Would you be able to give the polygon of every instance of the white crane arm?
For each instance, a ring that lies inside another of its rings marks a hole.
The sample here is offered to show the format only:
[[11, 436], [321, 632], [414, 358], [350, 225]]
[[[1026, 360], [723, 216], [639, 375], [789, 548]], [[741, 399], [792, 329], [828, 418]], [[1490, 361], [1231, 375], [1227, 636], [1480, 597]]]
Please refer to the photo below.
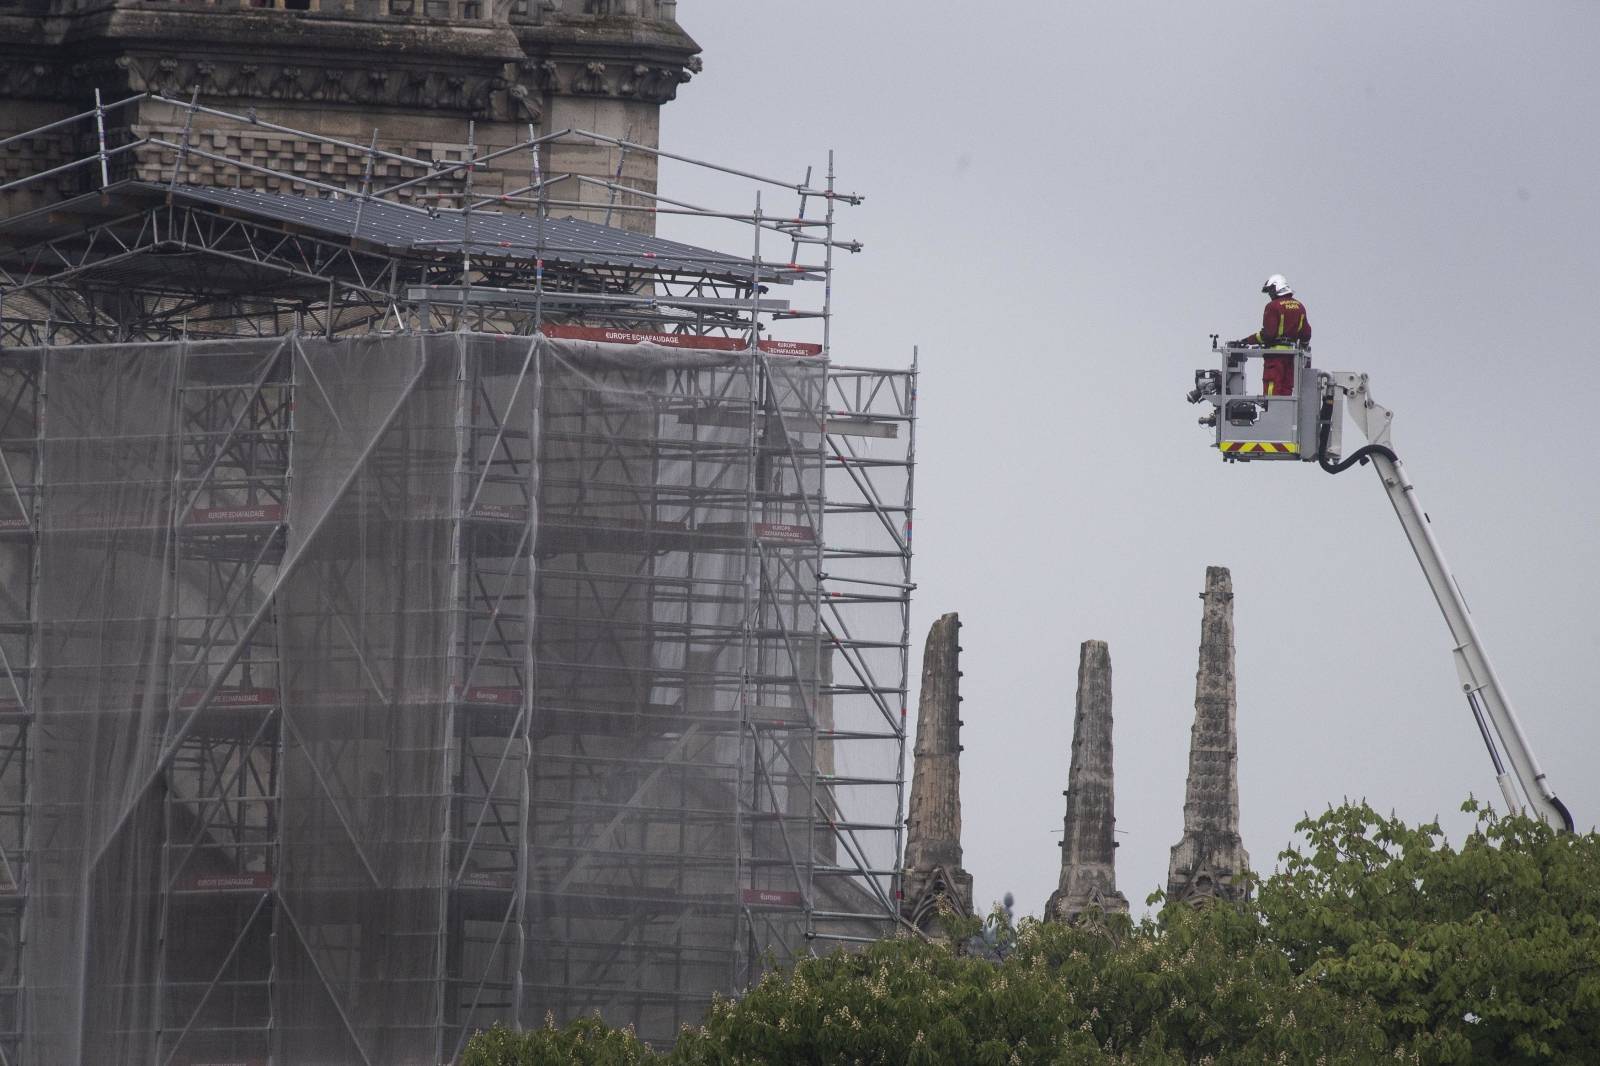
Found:
[[[1509, 806], [1515, 810], [1527, 809], [1550, 824], [1572, 830], [1572, 817], [1552, 790], [1529, 745], [1514, 710], [1495, 673], [1455, 579], [1434, 536], [1431, 521], [1401, 463], [1390, 446], [1391, 412], [1372, 400], [1366, 373], [1332, 372], [1320, 376], [1324, 398], [1332, 403], [1321, 460], [1326, 470], [1344, 469], [1350, 462], [1371, 460], [1449, 627], [1459, 679], [1494, 764], [1498, 782]], [[1342, 409], [1346, 408], [1369, 444], [1336, 466]]]

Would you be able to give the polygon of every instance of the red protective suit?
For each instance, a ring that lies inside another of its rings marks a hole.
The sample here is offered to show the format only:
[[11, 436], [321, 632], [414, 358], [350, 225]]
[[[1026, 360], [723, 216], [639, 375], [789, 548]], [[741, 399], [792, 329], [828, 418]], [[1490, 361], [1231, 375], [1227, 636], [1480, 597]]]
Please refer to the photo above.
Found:
[[[1305, 305], [1290, 295], [1271, 299], [1264, 309], [1262, 329], [1249, 340], [1267, 347], [1297, 343], [1309, 344], [1312, 333]], [[1266, 395], [1292, 395], [1294, 378], [1294, 355], [1267, 355], [1263, 361], [1263, 390]]]

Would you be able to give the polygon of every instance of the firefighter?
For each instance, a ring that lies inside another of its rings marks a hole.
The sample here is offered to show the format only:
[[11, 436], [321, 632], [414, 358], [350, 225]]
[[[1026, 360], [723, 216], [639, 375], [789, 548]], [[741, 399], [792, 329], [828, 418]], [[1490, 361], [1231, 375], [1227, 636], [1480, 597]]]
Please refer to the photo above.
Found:
[[[1262, 328], [1255, 334], [1234, 342], [1234, 346], [1248, 345], [1269, 348], [1291, 348], [1309, 344], [1312, 332], [1304, 304], [1296, 298], [1284, 275], [1274, 273], [1263, 285], [1262, 292], [1270, 298], [1264, 309]], [[1292, 396], [1294, 377], [1294, 354], [1266, 355], [1263, 360], [1263, 392], [1269, 396]]]

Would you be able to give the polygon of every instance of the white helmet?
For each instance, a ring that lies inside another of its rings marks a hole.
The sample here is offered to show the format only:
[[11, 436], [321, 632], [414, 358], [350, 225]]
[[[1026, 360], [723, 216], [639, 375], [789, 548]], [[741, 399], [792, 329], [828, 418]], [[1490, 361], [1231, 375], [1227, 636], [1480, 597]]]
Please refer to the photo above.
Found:
[[1262, 286], [1262, 292], [1273, 297], [1293, 296], [1293, 291], [1284, 276], [1280, 274], [1275, 274], [1270, 276]]

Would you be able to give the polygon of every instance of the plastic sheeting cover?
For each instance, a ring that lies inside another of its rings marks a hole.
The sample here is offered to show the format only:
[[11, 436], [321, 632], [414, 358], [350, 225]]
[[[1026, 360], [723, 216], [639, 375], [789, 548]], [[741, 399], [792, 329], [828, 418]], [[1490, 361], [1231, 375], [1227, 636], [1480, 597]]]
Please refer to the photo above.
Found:
[[9, 593], [0, 604], [0, 748], [27, 756], [1, 766], [0, 968], [21, 992], [0, 1003], [0, 1052], [19, 1063], [435, 1063], [453, 1059], [476, 1028], [600, 1011], [659, 1040], [779, 959], [808, 950], [810, 910], [877, 907], [866, 880], [815, 876], [883, 850], [842, 841], [830, 822], [892, 825], [896, 790], [832, 788], [828, 775], [856, 770], [827, 736], [839, 724], [822, 686], [845, 670], [819, 638], [818, 572], [823, 548], [823, 362], [740, 352], [455, 334], [32, 349], [2, 353], [0, 560]]

